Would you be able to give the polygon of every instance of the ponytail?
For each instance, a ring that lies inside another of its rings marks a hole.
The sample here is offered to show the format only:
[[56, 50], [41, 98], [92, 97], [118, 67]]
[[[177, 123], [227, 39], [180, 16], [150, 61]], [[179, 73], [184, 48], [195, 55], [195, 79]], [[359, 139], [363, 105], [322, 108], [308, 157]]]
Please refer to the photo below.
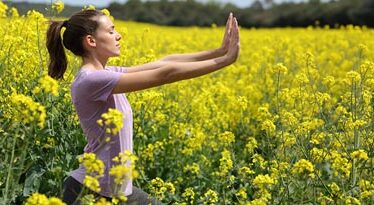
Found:
[[61, 36], [61, 29], [64, 25], [64, 21], [51, 21], [51, 23], [47, 31], [47, 40], [46, 45], [49, 53], [50, 59], [48, 67], [48, 75], [55, 79], [62, 79], [65, 72], [67, 68], [67, 58], [64, 49]]

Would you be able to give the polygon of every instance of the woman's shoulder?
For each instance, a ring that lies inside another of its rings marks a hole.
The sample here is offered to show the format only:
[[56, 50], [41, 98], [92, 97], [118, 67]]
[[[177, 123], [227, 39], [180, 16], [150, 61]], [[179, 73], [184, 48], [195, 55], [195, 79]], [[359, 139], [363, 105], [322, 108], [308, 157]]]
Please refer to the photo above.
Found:
[[105, 84], [108, 82], [118, 79], [121, 74], [127, 72], [127, 69], [125, 67], [113, 66], [106, 66], [105, 68], [100, 70], [96, 70], [84, 68], [80, 68], [80, 69], [75, 76], [75, 78], [73, 82], [72, 81], [72, 86], [79, 86], [79, 87], [83, 86], [83, 87], [92, 85], [96, 85]]

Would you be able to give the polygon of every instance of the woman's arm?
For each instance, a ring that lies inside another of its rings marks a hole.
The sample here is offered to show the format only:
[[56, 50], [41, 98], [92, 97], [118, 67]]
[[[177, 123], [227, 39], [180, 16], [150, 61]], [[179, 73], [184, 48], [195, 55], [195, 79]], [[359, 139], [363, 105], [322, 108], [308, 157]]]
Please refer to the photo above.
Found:
[[168, 55], [164, 57], [159, 60], [141, 65], [139, 65], [128, 67], [128, 72], [136, 72], [148, 70], [151, 70], [159, 68], [168, 64], [171, 62], [189, 62], [202, 61], [210, 59], [213, 59], [224, 55], [227, 53], [229, 44], [230, 42], [230, 37], [231, 27], [233, 23], [233, 16], [231, 12], [226, 23], [225, 33], [223, 39], [222, 44], [220, 48], [204, 51], [192, 53], [182, 54], [174, 54]]
[[160, 60], [166, 61], [181, 62], [188, 62], [201, 61], [216, 58], [224, 55], [227, 53], [229, 44], [230, 42], [230, 35], [233, 18], [233, 16], [231, 12], [226, 23], [225, 32], [222, 43], [220, 48], [203, 51], [194, 53], [180, 54], [174, 54], [166, 56]]
[[168, 64], [170, 62], [158, 60], [156, 61], [155, 61], [147, 63], [140, 65], [133, 66], [127, 67], [127, 73], [131, 73], [143, 71], [151, 70], [159, 68]]
[[122, 74], [117, 84], [113, 89], [112, 93], [124, 93], [136, 91], [158, 86], [182, 80], [200, 76], [217, 70], [226, 66], [231, 63], [229, 58], [225, 56], [222, 56], [217, 58], [203, 61], [193, 62], [171, 62], [165, 66], [156, 69], [137, 72], [133, 72]]
[[227, 53], [221, 48], [217, 48], [219, 49], [215, 49], [204, 51], [192, 53], [182, 54], [174, 54], [168, 55], [159, 60], [163, 61], [182, 62], [188, 62], [201, 61], [209, 59], [216, 58], [222, 56]]
[[224, 55], [225, 53], [220, 49], [213, 49], [213, 50], [197, 52], [198, 53], [180, 54], [174, 54], [166, 56], [156, 61], [151, 62], [140, 65], [133, 66], [129, 67], [127, 67], [127, 73], [136, 72], [150, 70], [156, 69], [164, 66], [174, 62], [193, 62], [216, 58]]
[[151, 70], [147, 70], [139, 72], [128, 73], [122, 74], [117, 84], [111, 93], [123, 93], [136, 91], [158, 86], [178, 81], [197, 77], [213, 72], [231, 64], [235, 62], [239, 54], [239, 49], [240, 45], [239, 38], [239, 30], [237, 22], [234, 17], [233, 22], [232, 34], [230, 37], [230, 41], [227, 53], [223, 56], [212, 59], [202, 61], [192, 62], [171, 62], [159, 68]]

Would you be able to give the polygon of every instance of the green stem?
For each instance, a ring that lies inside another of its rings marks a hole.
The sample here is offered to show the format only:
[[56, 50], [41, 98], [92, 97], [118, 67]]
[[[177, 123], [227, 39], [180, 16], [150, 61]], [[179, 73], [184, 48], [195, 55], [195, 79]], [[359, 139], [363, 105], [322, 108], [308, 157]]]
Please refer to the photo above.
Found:
[[280, 71], [278, 71], [277, 80], [277, 85], [276, 98], [277, 104], [276, 102], [277, 109], [277, 113], [278, 115], [280, 111], [279, 108], [280, 110], [279, 106], [280, 108], [279, 101], [279, 96], [280, 82]]
[[44, 66], [43, 63], [43, 59], [40, 46], [40, 42], [39, 27], [39, 22], [37, 19], [37, 42], [38, 52], [40, 60], [40, 70], [39, 75], [41, 75], [43, 71]]
[[[352, 92], [351, 96], [354, 96], [351, 102], [352, 104], [352, 114], [353, 122], [357, 122], [356, 121], [358, 117], [357, 110], [357, 86], [356, 82], [352, 82]], [[356, 161], [354, 158], [352, 161], [352, 182], [351, 186], [354, 187], [356, 183], [357, 173]], [[358, 131], [356, 127], [354, 127], [354, 150], [357, 150], [359, 147], [359, 135]]]
[[11, 177], [12, 164], [14, 159], [14, 153], [16, 141], [17, 138], [16, 137], [11, 139], [13, 139], [12, 150], [12, 152], [9, 165], [8, 170], [6, 182], [4, 198], [4, 203], [7, 204], [8, 200], [8, 196], [9, 186], [11, 185], [9, 185]]

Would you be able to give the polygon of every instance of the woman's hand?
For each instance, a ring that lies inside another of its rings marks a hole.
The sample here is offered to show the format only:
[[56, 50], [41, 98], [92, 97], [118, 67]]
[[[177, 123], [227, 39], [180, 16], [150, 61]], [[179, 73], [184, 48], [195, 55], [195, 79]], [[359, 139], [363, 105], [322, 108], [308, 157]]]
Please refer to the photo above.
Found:
[[239, 28], [237, 20], [234, 16], [233, 18], [230, 33], [229, 43], [228, 50], [225, 56], [228, 63], [231, 64], [235, 62], [239, 55], [240, 47], [240, 43]]
[[228, 50], [230, 42], [231, 29], [232, 27], [233, 15], [234, 14], [230, 13], [228, 18], [227, 21], [224, 35], [221, 47], [219, 49], [223, 52], [221, 53], [226, 54]]

